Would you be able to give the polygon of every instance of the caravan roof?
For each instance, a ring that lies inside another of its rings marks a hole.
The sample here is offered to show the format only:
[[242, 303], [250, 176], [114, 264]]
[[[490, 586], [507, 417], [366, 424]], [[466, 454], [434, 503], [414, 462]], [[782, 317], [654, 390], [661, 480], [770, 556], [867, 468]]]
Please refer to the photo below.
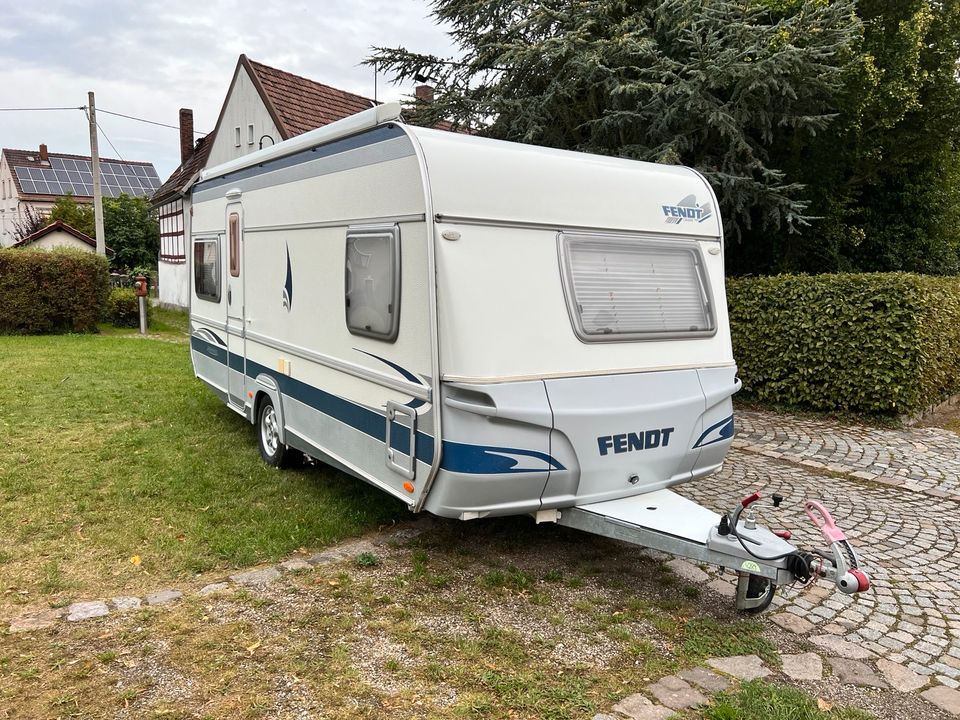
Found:
[[[643, 231], [718, 239], [722, 236], [713, 193], [705, 179], [693, 169], [522, 144], [413, 126], [406, 126], [422, 147], [431, 186], [434, 211], [443, 218], [460, 220], [470, 218], [509, 224], [541, 224], [569, 228]], [[686, 207], [691, 201], [703, 209], [692, 222], [666, 223], [673, 207]]]
[[[421, 149], [427, 170], [434, 211], [442, 219], [502, 224], [547, 225], [554, 227], [652, 232], [716, 240], [722, 238], [715, 197], [707, 181], [696, 171], [685, 167], [658, 164], [496, 140], [465, 134], [399, 124]], [[322, 145], [400, 118], [399, 103], [388, 103], [330, 124], [278, 144], [203, 171], [198, 182], [220, 177]]]

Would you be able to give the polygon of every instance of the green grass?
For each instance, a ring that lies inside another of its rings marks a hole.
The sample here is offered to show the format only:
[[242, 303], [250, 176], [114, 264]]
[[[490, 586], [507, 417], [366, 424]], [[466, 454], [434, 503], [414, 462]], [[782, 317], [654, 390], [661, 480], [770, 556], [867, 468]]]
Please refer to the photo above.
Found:
[[0, 583], [6, 590], [0, 606], [39, 600], [54, 603], [64, 594], [97, 597], [123, 588], [152, 587], [204, 571], [242, 566], [283, 556], [300, 547], [323, 545], [372, 528], [405, 512], [400, 504], [361, 482], [324, 467], [282, 472], [267, 467], [259, 456], [252, 427], [218, 400], [192, 373], [182, 314], [159, 309], [154, 319], [166, 332], [143, 340], [133, 331], [97, 336], [0, 337], [0, 365], [5, 371], [0, 398], [0, 564]]
[[775, 685], [761, 681], [749, 681], [741, 684], [736, 692], [721, 693], [715, 697], [713, 705], [704, 709], [701, 716], [705, 720], [868, 720], [874, 716], [849, 707], [835, 707], [825, 711], [819, 709], [815, 700], [802, 692], [793, 688]]

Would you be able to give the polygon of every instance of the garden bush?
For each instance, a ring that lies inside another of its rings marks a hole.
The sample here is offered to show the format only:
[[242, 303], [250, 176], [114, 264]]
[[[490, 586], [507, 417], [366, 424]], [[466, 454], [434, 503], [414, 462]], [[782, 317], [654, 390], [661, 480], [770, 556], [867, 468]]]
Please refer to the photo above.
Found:
[[746, 398], [771, 403], [819, 410], [894, 415], [917, 413], [960, 388], [960, 278], [924, 276], [904, 273], [869, 274], [789, 275], [728, 280], [727, 290], [734, 350]]
[[109, 273], [107, 259], [94, 254], [70, 249], [58, 249], [50, 251], [7, 248], [0, 250], [0, 333], [15, 334], [34, 334], [76, 332], [95, 332], [109, 289]]
[[[139, 302], [135, 291], [131, 288], [118, 287], [111, 290], [106, 305], [106, 319], [116, 327], [139, 327]], [[149, 302], [146, 306], [148, 322], [150, 311]]]

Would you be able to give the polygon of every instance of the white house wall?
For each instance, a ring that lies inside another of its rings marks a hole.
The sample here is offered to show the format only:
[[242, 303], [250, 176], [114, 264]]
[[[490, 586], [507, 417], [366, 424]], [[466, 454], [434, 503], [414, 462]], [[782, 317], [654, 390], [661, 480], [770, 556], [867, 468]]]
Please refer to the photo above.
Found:
[[86, 252], [94, 253], [95, 249], [88, 244], [72, 235], [61, 230], [50, 232], [50, 233], [24, 247], [35, 250], [51, 250], [55, 248], [68, 248], [80, 250]]
[[[223, 112], [222, 119], [214, 140], [206, 166], [211, 167], [242, 156], [259, 149], [259, 140], [265, 135], [269, 135], [274, 143], [281, 141], [281, 136], [246, 69], [240, 65], [230, 89]], [[240, 127], [240, 145], [236, 144], [236, 130]], [[252, 143], [250, 141], [249, 125], [253, 125]], [[270, 140], [264, 138], [264, 147], [272, 144]]]
[[188, 308], [189, 298], [189, 274], [187, 262], [177, 264], [160, 261], [158, 265], [158, 280], [159, 300], [161, 305], [183, 309]]

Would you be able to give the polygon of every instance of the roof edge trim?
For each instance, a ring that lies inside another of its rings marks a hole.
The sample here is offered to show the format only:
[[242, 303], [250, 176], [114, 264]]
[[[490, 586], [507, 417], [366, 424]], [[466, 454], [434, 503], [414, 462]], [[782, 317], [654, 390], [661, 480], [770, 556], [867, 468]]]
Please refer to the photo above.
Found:
[[201, 182], [249, 167], [260, 164], [372, 128], [385, 123], [399, 120], [401, 115], [401, 106], [398, 101], [383, 104], [302, 134], [268, 147], [202, 171], [197, 182]]

